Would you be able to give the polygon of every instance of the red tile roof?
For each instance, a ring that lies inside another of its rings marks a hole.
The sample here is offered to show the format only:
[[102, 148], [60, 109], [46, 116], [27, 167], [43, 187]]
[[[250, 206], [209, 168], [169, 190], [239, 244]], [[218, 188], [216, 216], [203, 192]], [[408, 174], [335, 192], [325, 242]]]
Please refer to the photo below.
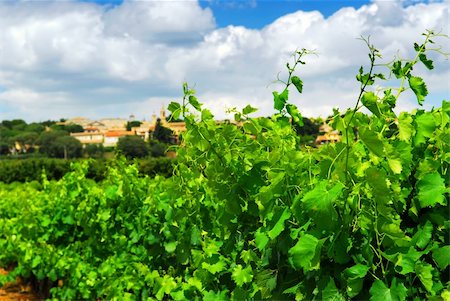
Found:
[[120, 137], [130, 135], [134, 135], [134, 132], [130, 131], [109, 131], [103, 134], [105, 135], [103, 136], [108, 137]]

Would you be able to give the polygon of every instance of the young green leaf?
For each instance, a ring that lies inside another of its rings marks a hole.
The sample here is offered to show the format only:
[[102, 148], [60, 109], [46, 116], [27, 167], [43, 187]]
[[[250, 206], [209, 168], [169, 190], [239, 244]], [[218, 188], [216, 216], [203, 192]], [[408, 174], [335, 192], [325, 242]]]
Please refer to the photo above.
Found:
[[430, 264], [426, 263], [418, 262], [415, 267], [415, 271], [421, 282], [428, 292], [432, 292], [433, 283], [432, 274], [433, 268]]
[[241, 287], [246, 283], [248, 283], [252, 281], [253, 277], [253, 272], [251, 266], [249, 265], [245, 268], [242, 267], [242, 265], [238, 264], [234, 269], [232, 273], [232, 278], [239, 287]]
[[296, 76], [292, 76], [291, 81], [293, 85], [294, 83], [294, 85], [299, 93], [302, 93], [303, 88], [303, 84], [302, 80], [298, 77]]
[[378, 102], [378, 97], [372, 92], [367, 92], [365, 93], [364, 93], [361, 99], [362, 104], [367, 108], [374, 114], [379, 117], [381, 116], [380, 107], [379, 109]]
[[393, 64], [391, 71], [395, 75], [397, 79], [401, 78], [404, 74], [403, 73], [402, 62], [400, 61], [395, 61]]
[[419, 58], [420, 60], [425, 66], [428, 70], [430, 70], [434, 69], [433, 62], [431, 59], [428, 59], [425, 53], [421, 53], [420, 55], [419, 53]]
[[201, 109], [201, 105], [200, 103], [194, 95], [190, 95], [189, 98], [189, 103], [198, 111], [202, 110]]
[[414, 143], [416, 146], [421, 144], [425, 142], [427, 140], [424, 138], [428, 138], [432, 136], [436, 127], [435, 120], [435, 119], [431, 113], [424, 113], [417, 116], [415, 121], [416, 125], [416, 134], [414, 138]]
[[361, 140], [366, 146], [370, 151], [379, 157], [383, 157], [384, 155], [384, 150], [383, 143], [378, 136], [377, 133], [371, 130], [368, 127], [364, 126], [359, 128], [361, 129], [360, 130], [359, 135]]
[[261, 251], [265, 248], [267, 244], [270, 240], [268, 236], [267, 236], [265, 232], [261, 232], [261, 228], [256, 231], [255, 234], [255, 243], [258, 249]]
[[225, 261], [221, 260], [220, 260], [213, 264], [210, 264], [204, 261], [202, 264], [202, 268], [208, 271], [213, 275], [218, 273], [226, 269], [226, 265]]
[[177, 102], [172, 101], [169, 105], [168, 109], [171, 113], [173, 119], [178, 120], [176, 119], [180, 118], [181, 110], [181, 105]]
[[428, 94], [427, 86], [426, 85], [422, 78], [413, 76], [409, 77], [409, 85], [412, 90], [415, 94], [419, 105], [422, 105], [425, 99], [425, 98]]
[[397, 284], [397, 278], [393, 278], [392, 284], [389, 289], [381, 280], [377, 280], [373, 283], [371, 289], [370, 287], [370, 292], [371, 296], [370, 301], [402, 301], [406, 300], [407, 290], [403, 283]]
[[268, 236], [273, 240], [274, 239], [285, 229], [285, 225], [284, 224], [286, 220], [290, 218], [291, 214], [288, 208], [286, 207], [279, 217], [272, 229], [268, 232]]
[[416, 246], [420, 248], [420, 249], [424, 249], [427, 246], [430, 241], [432, 237], [433, 228], [433, 224], [428, 220], [423, 227], [420, 227], [419, 229], [413, 237], [412, 240], [416, 242]]
[[292, 104], [287, 104], [286, 107], [288, 113], [292, 118], [294, 122], [300, 126], [303, 126], [303, 120], [302, 116], [300, 112], [296, 106]]
[[273, 92], [274, 100], [274, 107], [275, 109], [280, 111], [284, 109], [285, 106], [288, 99], [288, 93], [289, 93], [287, 89], [286, 89], [280, 94], [276, 91]]
[[447, 245], [440, 248], [432, 250], [432, 256], [435, 261], [436, 262], [438, 267], [443, 271], [450, 265], [450, 245]]
[[334, 278], [330, 278], [325, 288], [322, 292], [322, 301], [345, 301], [345, 299], [342, 295], [337, 288], [333, 279]]
[[289, 250], [289, 261], [294, 268], [299, 269], [303, 268], [306, 271], [308, 271], [318, 263], [312, 261], [316, 257], [316, 253], [321, 251], [320, 248], [316, 248], [319, 246], [319, 239], [309, 234], [303, 234], [300, 238], [296, 244], [291, 248]]
[[247, 115], [253, 113], [257, 111], [257, 109], [249, 105], [247, 105], [244, 109], [243, 107], [242, 113], [243, 115]]
[[443, 206], [447, 205], [446, 199], [444, 196], [445, 191], [446, 191], [444, 183], [444, 179], [436, 172], [426, 175], [418, 181], [417, 185], [418, 193], [418, 197], [421, 207], [424, 208], [429, 206], [433, 207], [439, 204], [443, 205]]
[[363, 286], [364, 279], [366, 275], [369, 270], [369, 267], [365, 265], [359, 264], [357, 264], [353, 266], [344, 270], [343, 274], [347, 281], [347, 293], [350, 297], [354, 297], [358, 295], [361, 291]]
[[400, 140], [408, 142], [411, 138], [414, 132], [414, 128], [412, 125], [413, 120], [411, 116], [407, 113], [405, 112], [401, 112], [398, 118], [398, 125], [399, 131], [398, 136]]

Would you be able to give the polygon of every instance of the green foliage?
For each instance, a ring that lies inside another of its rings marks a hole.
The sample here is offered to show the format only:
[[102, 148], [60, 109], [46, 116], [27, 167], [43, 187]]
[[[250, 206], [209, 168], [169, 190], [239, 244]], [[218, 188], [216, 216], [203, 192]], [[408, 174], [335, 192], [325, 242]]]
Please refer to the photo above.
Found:
[[167, 148], [166, 144], [154, 141], [155, 140], [151, 140], [149, 144], [149, 151], [151, 156], [154, 157], [161, 157], [165, 156]]
[[51, 126], [51, 129], [55, 131], [65, 131], [69, 133], [79, 133], [84, 131], [84, 129], [81, 125], [77, 124], [71, 124], [63, 125], [55, 124]]
[[152, 134], [152, 138], [162, 143], [171, 143], [172, 135], [172, 130], [163, 126], [161, 121], [158, 117], [155, 127], [155, 128]]
[[126, 123], [128, 124], [126, 126], [127, 131], [132, 131], [130, 130], [134, 127], [139, 127], [142, 123], [141, 121], [135, 120], [134, 121], [130, 121]]
[[53, 179], [57, 180], [63, 177], [70, 169], [70, 161], [66, 160], [50, 158], [31, 158], [27, 159], [20, 159], [0, 160], [0, 182], [8, 183], [17, 182], [41, 181], [43, 170], [49, 179]]
[[57, 157], [58, 150], [55, 146], [55, 141], [60, 137], [67, 136], [69, 132], [63, 131], [47, 131], [42, 133], [41, 133], [38, 139], [37, 143], [39, 146], [39, 152], [49, 157]]
[[[0, 182], [8, 183], [19, 182], [26, 182], [35, 181], [42, 182], [43, 171], [49, 180], [59, 180], [70, 171], [70, 164], [78, 161], [50, 158], [42, 158], [12, 159], [4, 160], [0, 160]], [[173, 171], [173, 166], [174, 160], [170, 158], [162, 157], [158, 158], [146, 158], [137, 160], [140, 175], [153, 177], [157, 175], [167, 177], [172, 175]], [[90, 164], [87, 172], [86, 177], [98, 181], [104, 180], [106, 173], [107, 167], [112, 162], [102, 159], [89, 159]], [[85, 159], [80, 160], [84, 161]]]
[[82, 156], [82, 145], [80, 141], [75, 138], [71, 136], [60, 136], [53, 141], [50, 146], [50, 152], [52, 157], [68, 159], [71, 158], [78, 158]]
[[[177, 152], [177, 163], [170, 178], [139, 176], [138, 165], [128, 165], [121, 159], [108, 168], [105, 180], [97, 183], [86, 178], [87, 163], [71, 165], [73, 170], [56, 183], [43, 182], [43, 188], [0, 188], [0, 211], [0, 265], [16, 264], [9, 277], [34, 275], [37, 279], [62, 280], [63, 285], [52, 287], [52, 298], [70, 300], [339, 300], [445, 300], [449, 298], [448, 258], [448, 185], [450, 121], [450, 102], [444, 101], [441, 108], [397, 114], [393, 110], [399, 96], [410, 82], [414, 65], [421, 62], [431, 66], [428, 58], [421, 58], [434, 34], [428, 31], [413, 60], [395, 60], [386, 70], [400, 80], [399, 88], [379, 92], [373, 85], [388, 78], [379, 69], [387, 66], [375, 64], [380, 54], [368, 41], [370, 65], [368, 73], [361, 68], [357, 78], [361, 86], [355, 107], [344, 112], [335, 111], [330, 124], [343, 135], [343, 141], [304, 151], [289, 119], [302, 121], [300, 111], [289, 102], [289, 87], [301, 92], [303, 87], [293, 74], [295, 67], [302, 64], [307, 51], [296, 52], [294, 68], [288, 64], [288, 78], [281, 92], [273, 92], [277, 113], [269, 118], [250, 118], [253, 108], [247, 107], [236, 115], [243, 124], [242, 128], [230, 123], [216, 124], [211, 112], [203, 107], [187, 84], [183, 85], [184, 98], [181, 104], [171, 103], [169, 109], [176, 118], [182, 116], [187, 128]], [[424, 90], [410, 87], [415, 94], [425, 96]], [[360, 112], [362, 106], [371, 111], [370, 115]]]
[[105, 153], [105, 149], [103, 145], [101, 144], [89, 144], [84, 147], [84, 151], [85, 155], [91, 158], [102, 158], [104, 153]]
[[149, 153], [148, 145], [147, 145], [141, 137], [132, 135], [133, 136], [125, 136], [120, 138], [117, 144], [117, 149], [124, 155], [128, 158], [141, 158], [146, 157]]

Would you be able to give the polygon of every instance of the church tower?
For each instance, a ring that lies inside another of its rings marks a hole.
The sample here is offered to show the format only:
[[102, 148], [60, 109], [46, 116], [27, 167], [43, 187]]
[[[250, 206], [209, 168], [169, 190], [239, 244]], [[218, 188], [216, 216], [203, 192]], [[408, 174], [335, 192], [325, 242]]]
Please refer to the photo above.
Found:
[[166, 119], [166, 113], [164, 105], [161, 107], [160, 114], [161, 123], [164, 124], [167, 122]]

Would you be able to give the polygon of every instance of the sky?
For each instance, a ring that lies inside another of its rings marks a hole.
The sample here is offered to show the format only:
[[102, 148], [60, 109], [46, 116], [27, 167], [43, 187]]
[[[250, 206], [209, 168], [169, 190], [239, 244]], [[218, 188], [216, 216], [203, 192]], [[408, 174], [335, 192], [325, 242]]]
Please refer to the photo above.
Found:
[[[296, 74], [305, 82], [303, 95], [290, 90], [290, 100], [299, 107], [303, 115], [309, 117], [328, 116], [336, 106], [342, 109], [353, 106], [358, 96], [359, 86], [354, 78], [360, 66], [368, 66], [367, 46], [358, 38], [370, 36], [371, 41], [381, 52], [383, 57], [380, 63], [386, 63], [396, 56], [410, 58], [414, 57], [413, 43], [423, 41], [421, 34], [428, 28], [449, 35], [449, 1], [385, 0], [352, 1], [312, 0], [282, 0], [278, 1], [246, 0], [169, 1], [133, 0], [0, 0], [0, 119], [23, 119], [28, 122], [71, 118], [80, 116], [96, 120], [103, 118], [127, 118], [132, 115], [141, 120], [148, 120], [164, 106], [182, 99], [182, 85], [185, 81], [196, 90], [199, 100], [214, 113], [217, 119], [229, 118], [226, 111], [232, 108], [240, 109], [249, 104], [260, 109], [254, 116], [268, 116], [274, 112], [272, 91], [283, 89], [274, 80], [287, 78], [286, 63], [292, 61], [292, 53], [303, 48], [314, 50], [318, 54], [305, 57], [306, 65], [301, 65]], [[447, 57], [432, 52], [430, 56], [435, 62], [435, 70], [429, 72], [420, 66], [413, 70], [424, 79], [430, 92], [425, 102], [424, 108], [438, 107], [443, 100], [449, 100], [450, 66]], [[410, 111], [419, 106], [412, 93], [406, 91], [399, 99], [397, 109]], [[443, 38], [434, 41], [450, 53], [450, 39]], [[389, 85], [398, 86], [399, 82], [391, 81]]]

